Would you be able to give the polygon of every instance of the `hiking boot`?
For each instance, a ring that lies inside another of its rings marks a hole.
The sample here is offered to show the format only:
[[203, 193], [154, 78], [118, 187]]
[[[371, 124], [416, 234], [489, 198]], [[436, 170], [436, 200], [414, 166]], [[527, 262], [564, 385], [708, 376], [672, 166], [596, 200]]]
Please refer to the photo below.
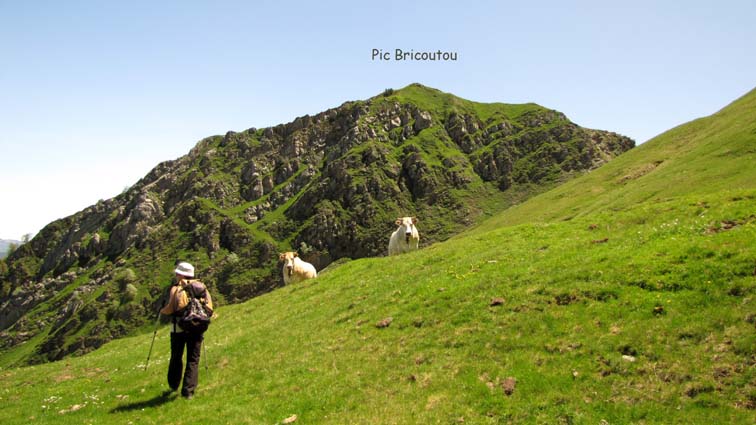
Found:
[[193, 399], [193, 394], [182, 394], [182, 397], [187, 400], [189, 400]]

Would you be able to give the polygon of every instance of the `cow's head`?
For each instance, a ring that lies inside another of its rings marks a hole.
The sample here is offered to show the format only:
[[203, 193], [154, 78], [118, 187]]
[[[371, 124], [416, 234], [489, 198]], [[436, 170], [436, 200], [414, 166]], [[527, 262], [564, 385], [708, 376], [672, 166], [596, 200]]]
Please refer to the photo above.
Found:
[[293, 275], [294, 263], [294, 258], [298, 257], [298, 252], [286, 252], [284, 253], [280, 253], [279, 257], [280, 261], [284, 261], [284, 266], [289, 276]]
[[417, 217], [401, 217], [396, 220], [396, 224], [400, 227], [400, 231], [403, 227], [406, 242], [408, 243], [412, 235], [413, 229], [417, 221]]

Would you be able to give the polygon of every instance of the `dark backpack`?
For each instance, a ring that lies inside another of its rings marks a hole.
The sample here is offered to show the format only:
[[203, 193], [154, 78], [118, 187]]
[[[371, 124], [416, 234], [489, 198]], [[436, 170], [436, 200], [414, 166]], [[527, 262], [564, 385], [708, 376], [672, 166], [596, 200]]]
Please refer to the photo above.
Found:
[[203, 283], [199, 281], [191, 281], [181, 288], [186, 294], [188, 303], [185, 307], [177, 313], [177, 324], [184, 331], [195, 334], [202, 334], [208, 329], [213, 312], [206, 304], [207, 289]]

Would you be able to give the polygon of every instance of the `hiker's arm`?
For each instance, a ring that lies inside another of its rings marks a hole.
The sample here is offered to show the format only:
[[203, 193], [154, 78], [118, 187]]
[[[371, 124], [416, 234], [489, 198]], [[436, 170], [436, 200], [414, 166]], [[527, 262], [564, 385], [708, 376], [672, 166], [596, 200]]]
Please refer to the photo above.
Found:
[[171, 286], [168, 301], [160, 311], [161, 314], [165, 315], [169, 315], [173, 314], [176, 310], [176, 294], [177, 286]]
[[171, 288], [174, 286], [171, 284], [167, 286], [166, 286], [162, 292], [161, 294], [159, 310], [163, 309], [168, 303], [168, 302], [170, 298]]

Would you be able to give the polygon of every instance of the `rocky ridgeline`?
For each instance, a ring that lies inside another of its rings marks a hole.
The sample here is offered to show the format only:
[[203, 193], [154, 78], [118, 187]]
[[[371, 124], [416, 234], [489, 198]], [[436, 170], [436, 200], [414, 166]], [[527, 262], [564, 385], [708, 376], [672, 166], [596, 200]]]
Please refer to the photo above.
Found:
[[320, 269], [337, 259], [384, 255], [395, 217], [412, 214], [420, 217], [424, 244], [444, 240], [481, 216], [481, 186], [506, 191], [522, 186], [549, 185], [577, 172], [593, 169], [634, 146], [634, 141], [614, 133], [580, 128], [558, 112], [533, 105], [499, 105], [483, 119], [473, 103], [414, 84], [394, 94], [388, 92], [365, 101], [350, 102], [313, 116], [303, 116], [287, 124], [205, 138], [183, 158], [161, 163], [125, 193], [50, 224], [0, 264], [0, 324], [1, 350], [10, 350], [44, 332], [45, 336], [25, 362], [56, 360], [68, 354], [86, 352], [147, 322], [155, 314], [176, 257], [194, 262], [221, 302], [241, 301], [282, 285], [276, 252], [294, 248]]

